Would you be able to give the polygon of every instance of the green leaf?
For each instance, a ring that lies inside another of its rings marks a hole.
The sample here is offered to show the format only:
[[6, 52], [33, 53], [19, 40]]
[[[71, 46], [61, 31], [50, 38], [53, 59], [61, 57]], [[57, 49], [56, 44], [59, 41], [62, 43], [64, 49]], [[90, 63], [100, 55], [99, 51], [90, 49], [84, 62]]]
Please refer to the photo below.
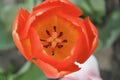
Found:
[[42, 71], [34, 64], [32, 63], [27, 63], [18, 74], [14, 75], [14, 78], [12, 79], [17, 80], [46, 80], [46, 78]]
[[3, 50], [8, 49], [14, 47], [14, 44], [12, 38], [12, 34], [10, 32], [6, 32], [3, 28], [3, 32], [1, 27], [0, 34], [0, 50]]
[[111, 34], [111, 35], [107, 40], [106, 46], [111, 46], [115, 41], [118, 37], [119, 35], [120, 37], [120, 28], [117, 29], [112, 31]]
[[13, 67], [11, 66], [10, 65], [9, 69], [6, 70], [2, 68], [0, 68], [0, 80], [9, 80], [9, 76], [13, 73]]
[[35, 0], [35, 5], [36, 5], [40, 4], [43, 0]]
[[82, 10], [83, 10], [84, 13], [87, 14], [85, 13], [89, 14], [93, 14], [92, 8], [91, 8], [89, 4], [88, 6], [88, 1], [86, 0], [69, 0], [72, 2]]
[[105, 0], [89, 0], [89, 3], [94, 11], [95, 11], [96, 15], [101, 16], [105, 15], [106, 11], [105, 2]]
[[0, 73], [0, 80], [7, 80], [5, 75], [1, 75]]
[[114, 12], [109, 16], [111, 17], [108, 17], [105, 27], [103, 29], [99, 29], [99, 37], [103, 42], [104, 46], [107, 46], [105, 47], [110, 46], [113, 44], [113, 43], [117, 38], [120, 34], [120, 10], [118, 10]]
[[101, 25], [103, 22], [102, 17], [103, 19], [103, 15], [104, 17], [106, 13], [105, 0], [71, 0], [71, 2], [72, 2], [83, 11], [83, 15], [84, 17], [89, 16], [90, 16], [92, 21], [96, 24]]
[[18, 5], [12, 4], [2, 4], [1, 2], [0, 7], [0, 50], [3, 49], [1, 50], [10, 48], [14, 47], [14, 44], [12, 38], [12, 29], [13, 21], [15, 17], [18, 10]]
[[22, 8], [23, 7], [29, 11], [31, 12], [33, 7], [34, 7], [34, 0], [22, 0], [25, 2], [22, 4]]

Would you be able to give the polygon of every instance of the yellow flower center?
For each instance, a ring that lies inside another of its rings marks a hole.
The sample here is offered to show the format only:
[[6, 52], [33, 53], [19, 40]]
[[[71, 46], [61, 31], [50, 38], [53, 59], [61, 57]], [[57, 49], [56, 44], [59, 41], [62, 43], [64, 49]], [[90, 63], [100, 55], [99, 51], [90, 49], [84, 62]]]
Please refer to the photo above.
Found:
[[36, 24], [35, 27], [36, 25], [35, 29], [38, 34], [42, 45], [43, 45], [43, 49], [45, 53], [46, 54], [53, 58], [54, 59], [60, 61], [64, 60], [65, 58], [70, 56], [73, 52], [72, 53], [74, 45], [78, 39], [79, 33], [71, 23], [64, 19], [55, 15], [46, 15], [48, 16], [44, 16], [44, 18], [36, 18], [39, 20], [36, 20]]
[[47, 48], [51, 47], [52, 49], [52, 55], [55, 55], [55, 52], [54, 51], [56, 47], [58, 48], [62, 48], [64, 44], [62, 43], [67, 43], [67, 40], [65, 39], [63, 40], [59, 38], [63, 36], [63, 32], [59, 32], [59, 35], [56, 31], [56, 26], [53, 27], [54, 31], [51, 35], [50, 33], [47, 29], [46, 32], [46, 33], [49, 37], [45, 40], [46, 39], [39, 39], [42, 41], [48, 44], [46, 45], [43, 44], [43, 47]]

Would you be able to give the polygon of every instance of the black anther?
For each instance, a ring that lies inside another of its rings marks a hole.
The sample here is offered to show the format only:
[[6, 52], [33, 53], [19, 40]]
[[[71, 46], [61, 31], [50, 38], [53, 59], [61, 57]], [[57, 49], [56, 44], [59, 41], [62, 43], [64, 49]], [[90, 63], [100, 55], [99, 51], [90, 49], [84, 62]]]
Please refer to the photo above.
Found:
[[55, 33], [56, 31], [56, 26], [53, 27], [54, 31]]
[[43, 45], [43, 47], [47, 48], [51, 45]]
[[56, 55], [55, 54], [54, 50], [52, 50], [52, 56]]
[[47, 35], [49, 35], [50, 37], [50, 33], [47, 29], [46, 31]]
[[67, 43], [67, 40], [64, 40], [61, 42], [66, 43]]
[[47, 40], [41, 39], [39, 40], [41, 41], [45, 41]]
[[62, 36], [63, 34], [63, 32], [60, 32], [58, 36], [58, 38]]
[[62, 45], [57, 45], [58, 48], [62, 48], [64, 46]]

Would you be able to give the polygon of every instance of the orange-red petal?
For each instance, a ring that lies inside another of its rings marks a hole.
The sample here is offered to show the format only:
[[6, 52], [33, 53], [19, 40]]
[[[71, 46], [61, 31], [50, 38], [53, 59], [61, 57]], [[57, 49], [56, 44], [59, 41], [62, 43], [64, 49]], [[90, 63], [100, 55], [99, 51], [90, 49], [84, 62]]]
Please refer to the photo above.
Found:
[[[85, 18], [84, 22], [85, 26], [84, 31], [87, 31], [85, 32], [87, 33], [83, 32], [83, 34], [84, 34], [82, 42], [83, 46], [80, 48], [82, 48], [80, 53], [85, 53], [81, 55], [80, 54], [81, 58], [78, 59], [78, 62], [82, 63], [88, 59], [88, 58], [93, 52], [97, 45], [98, 41], [98, 37], [97, 30], [90, 20], [88, 16], [87, 18]], [[86, 45], [89, 44], [89, 49], [87, 52], [86, 47], [85, 45]], [[85, 39], [88, 39], [87, 41], [89, 42], [87, 44], [85, 40]], [[85, 37], [86, 35], [86, 38]]]
[[[41, 4], [35, 7], [34, 7], [33, 11], [34, 11], [46, 8], [55, 7], [59, 7], [61, 8], [56, 9], [63, 12], [68, 15], [75, 16], [77, 17], [82, 15], [82, 11], [77, 8], [77, 7], [67, 0], [47, 0], [45, 1]], [[49, 6], [50, 7], [48, 7], [48, 6]]]
[[30, 60], [31, 60], [33, 56], [32, 55], [32, 50], [31, 46], [30, 37], [29, 36], [23, 40], [21, 40], [22, 45], [24, 50], [24, 54], [30, 62]]
[[[58, 78], [63, 77], [63, 76], [75, 71], [79, 70], [79, 68], [78, 67], [71, 64], [72, 65], [68, 66], [65, 70], [60, 70], [59, 72], [57, 68], [55, 68], [49, 64], [42, 61], [43, 60], [38, 59], [37, 60], [33, 60], [34, 63], [40, 68], [41, 68], [48, 78]], [[63, 66], [64, 66], [64, 65], [63, 64]]]
[[77, 54], [74, 56], [72, 56], [72, 58], [76, 58], [77, 55], [77, 61], [80, 63], [82, 63], [86, 61], [86, 58], [87, 60], [90, 55], [89, 50], [90, 49], [89, 45], [88, 36], [85, 25], [81, 19], [74, 17], [73, 17], [66, 15], [62, 14], [62, 16], [61, 15], [61, 14], [58, 15], [64, 18], [71, 22], [72, 24], [76, 26], [77, 30], [79, 30], [80, 33], [81, 31], [80, 37], [79, 35], [79, 39], [77, 43], [74, 47], [73, 49], [76, 48], [74, 54]]
[[[35, 21], [38, 16], [40, 18], [38, 19], [45, 18], [43, 17], [48, 15], [49, 15], [49, 11], [51, 14], [51, 10], [55, 10], [57, 8], [55, 7], [52, 7], [48, 8], [41, 9], [38, 11], [33, 11], [28, 18], [28, 19], [24, 28], [23, 31], [20, 36], [22, 40], [23, 39], [26, 38], [28, 34], [30, 27], [35, 24]], [[52, 13], [53, 13], [53, 12], [52, 11]], [[47, 15], [46, 14], [47, 12]]]
[[[21, 7], [14, 22], [13, 29], [14, 31], [15, 29], [19, 36], [22, 32], [23, 30], [23, 29], [25, 26], [27, 19], [29, 15], [29, 12], [25, 10], [22, 8]], [[16, 25], [15, 26], [15, 24], [16, 24]]]
[[13, 32], [12, 33], [13, 39], [17, 47], [20, 51], [27, 59], [28, 60], [30, 60], [28, 56], [29, 55], [26, 55], [22, 44], [21, 41], [21, 39], [19, 35], [21, 34], [25, 24], [28, 16], [29, 16], [29, 13], [25, 10], [22, 8], [21, 7], [17, 15], [13, 25]]
[[85, 26], [86, 24], [86, 29], [89, 41], [90, 51], [89, 49], [90, 53], [89, 51], [90, 55], [94, 50], [96, 47], [98, 43], [98, 33], [96, 28], [90, 20], [89, 16], [88, 18], [87, 16], [84, 21]]

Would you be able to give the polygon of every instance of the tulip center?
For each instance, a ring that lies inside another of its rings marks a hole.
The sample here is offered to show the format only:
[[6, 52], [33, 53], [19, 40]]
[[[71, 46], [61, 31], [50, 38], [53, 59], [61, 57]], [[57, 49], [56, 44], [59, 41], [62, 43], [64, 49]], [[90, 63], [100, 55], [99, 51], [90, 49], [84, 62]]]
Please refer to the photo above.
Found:
[[58, 30], [56, 30], [56, 26], [53, 26], [53, 29], [54, 33], [53, 31], [51, 35], [49, 31], [50, 30], [46, 30], [46, 33], [49, 37], [46, 39], [39, 39], [42, 41], [48, 44], [43, 44], [43, 47], [47, 48], [51, 47], [52, 51], [52, 56], [56, 55], [55, 54], [55, 48], [58, 47], [56, 48], [61, 48], [65, 45], [62, 43], [67, 43], [67, 40], [65, 39], [61, 39], [59, 38], [63, 36], [63, 32], [58, 32], [60, 33], [55, 32]]
[[41, 46], [43, 49], [43, 51], [45, 55], [47, 55], [52, 58], [59, 61], [63, 61], [64, 59], [68, 57], [72, 54], [73, 54], [74, 46], [77, 40], [78, 40], [79, 34], [77, 29], [76, 31], [76, 28], [70, 23], [72, 22], [67, 21], [67, 20], [56, 15], [46, 15], [48, 16], [44, 16], [42, 19], [41, 17], [37, 20], [35, 25], [35, 29], [39, 36], [40, 42], [43, 45]]

